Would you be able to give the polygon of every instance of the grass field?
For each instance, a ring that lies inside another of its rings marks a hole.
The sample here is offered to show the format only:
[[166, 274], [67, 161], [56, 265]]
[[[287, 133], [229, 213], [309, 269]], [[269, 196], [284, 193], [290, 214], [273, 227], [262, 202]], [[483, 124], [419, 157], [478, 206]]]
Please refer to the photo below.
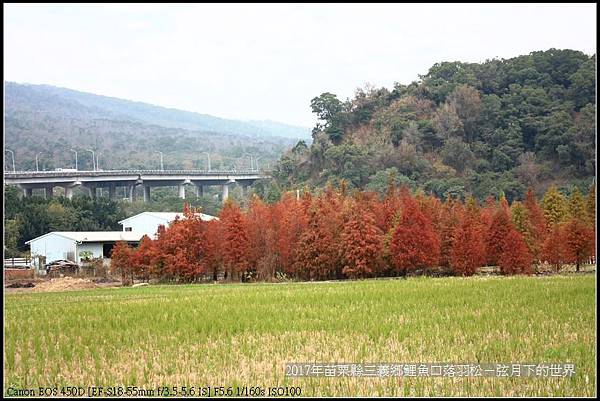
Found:
[[[101, 289], [72, 292], [5, 295], [5, 366], [4, 387], [31, 388], [42, 386], [137, 386], [148, 390], [160, 386], [262, 386], [300, 386], [303, 395], [388, 395], [392, 396], [413, 395], [594, 396], [596, 375], [595, 274], [536, 277], [412, 278], [404, 280], [377, 280], [313, 283], [201, 285]], [[475, 363], [576, 363], [576, 375], [568, 378], [285, 378], [284, 371], [285, 362], [386, 362], [438, 362]]]

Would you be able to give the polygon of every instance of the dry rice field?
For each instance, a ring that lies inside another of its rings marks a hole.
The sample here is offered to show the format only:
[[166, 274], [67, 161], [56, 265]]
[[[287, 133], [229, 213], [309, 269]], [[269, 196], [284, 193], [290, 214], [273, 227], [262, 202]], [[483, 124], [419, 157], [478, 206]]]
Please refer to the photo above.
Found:
[[[196, 397], [202, 388], [239, 388], [299, 387], [303, 396], [596, 396], [596, 368], [595, 273], [532, 277], [419, 278], [310, 283], [167, 285], [132, 288], [103, 288], [65, 292], [4, 293], [4, 389], [35, 389], [42, 387], [88, 386], [131, 386], [154, 391], [162, 386], [194, 388]], [[374, 362], [391, 363], [574, 363], [576, 368], [574, 377], [428, 377], [285, 377], [285, 362], [362, 363]]]

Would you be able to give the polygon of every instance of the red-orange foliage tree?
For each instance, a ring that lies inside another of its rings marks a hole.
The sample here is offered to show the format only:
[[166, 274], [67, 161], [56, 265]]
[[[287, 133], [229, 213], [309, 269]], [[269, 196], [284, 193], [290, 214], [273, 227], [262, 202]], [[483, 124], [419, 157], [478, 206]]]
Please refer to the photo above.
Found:
[[385, 233], [389, 232], [395, 225], [399, 217], [401, 206], [401, 201], [398, 192], [393, 184], [390, 183], [385, 197], [383, 200], [374, 211], [376, 220], [376, 223], [381, 230]]
[[416, 201], [409, 196], [403, 196], [403, 200], [402, 215], [399, 222], [394, 229], [389, 245], [392, 263], [395, 271], [399, 273], [405, 273], [413, 271], [420, 268], [424, 268], [434, 266], [438, 263], [440, 254], [440, 244], [439, 239], [433, 228], [431, 221], [420, 211]]
[[533, 260], [523, 236], [515, 228], [510, 228], [503, 241], [502, 253], [499, 257], [498, 262], [501, 273], [506, 274], [517, 274], [521, 273], [526, 274], [533, 274], [532, 265]]
[[123, 285], [127, 285], [131, 283], [129, 280], [132, 273], [132, 250], [125, 241], [118, 241], [112, 249], [110, 271], [114, 274], [120, 274]]
[[495, 210], [489, 226], [488, 227], [485, 240], [486, 242], [486, 259], [488, 264], [493, 265], [498, 265], [499, 259], [503, 252], [505, 240], [511, 229], [513, 229], [508, 210], [504, 207], [500, 207]]
[[437, 231], [440, 239], [440, 266], [446, 267], [450, 267], [451, 263], [451, 254], [453, 246], [455, 231], [459, 223], [459, 215], [462, 211], [461, 204], [455, 200], [449, 197], [443, 204], [441, 208], [441, 215]]
[[547, 262], [554, 266], [556, 272], [560, 271], [561, 266], [564, 262], [565, 258], [564, 243], [564, 238], [563, 231], [557, 223], [546, 236], [541, 248], [541, 259]]
[[169, 236], [167, 232], [168, 231], [166, 225], [159, 225], [157, 230], [156, 237], [153, 244], [154, 249], [151, 255], [151, 275], [161, 279], [169, 278], [166, 269], [165, 258], [165, 254]]
[[533, 241], [532, 252], [535, 259], [540, 258], [543, 245], [546, 238], [547, 230], [546, 232], [547, 223], [542, 209], [536, 199], [532, 189], [529, 189], [526, 194], [524, 205], [528, 212], [529, 220], [531, 224]]
[[437, 198], [433, 196], [422, 193], [418, 193], [414, 198], [417, 202], [421, 211], [426, 218], [431, 222], [436, 232], [439, 232], [438, 228], [439, 228], [441, 224], [442, 214], [442, 202]]
[[168, 269], [181, 280], [186, 281], [194, 281], [202, 276], [206, 272], [205, 260], [206, 238], [205, 228], [206, 222], [200, 218], [199, 211], [191, 208], [186, 204], [184, 207], [184, 218], [171, 224], [169, 231], [171, 235], [170, 239], [171, 251], [166, 258]]
[[276, 243], [277, 239], [275, 231], [275, 225], [273, 221], [273, 216], [272, 207], [266, 204], [256, 196], [251, 199], [247, 214], [247, 221], [249, 245], [249, 261], [252, 267], [257, 273], [257, 278], [261, 280], [269, 280], [274, 278], [277, 266]]
[[334, 211], [331, 207], [331, 199], [318, 198], [309, 212], [309, 220], [307, 228], [300, 238], [295, 266], [297, 274], [302, 278], [310, 280], [316, 280], [335, 279], [338, 275], [338, 270], [341, 274], [341, 250], [338, 241], [335, 240], [336, 234], [332, 226], [334, 219], [327, 215]]
[[382, 233], [375, 223], [375, 217], [369, 210], [364, 208], [359, 202], [355, 202], [350, 208], [348, 219], [343, 228], [341, 245], [342, 249], [344, 266], [342, 271], [345, 276], [352, 278], [363, 278], [370, 277], [379, 272], [382, 263], [381, 256], [383, 244], [383, 238]]
[[223, 239], [223, 226], [220, 220], [215, 219], [207, 222], [206, 227], [206, 234], [205, 263], [207, 272], [211, 274], [213, 280], [217, 281], [220, 273], [222, 272], [223, 260], [222, 254], [223, 254], [222, 248], [223, 244], [222, 237]]
[[152, 263], [155, 256], [156, 249], [152, 240], [148, 236], [144, 235], [140, 241], [138, 247], [132, 250], [131, 261], [134, 272], [134, 274], [143, 277], [147, 282], [151, 275], [156, 275], [157, 272], [153, 271], [153, 267]]
[[482, 266], [485, 262], [485, 244], [482, 234], [482, 228], [476, 216], [473, 212], [466, 211], [461, 214], [457, 227], [454, 229], [450, 260], [450, 264], [455, 274], [466, 275], [472, 275], [476, 273], [478, 268]]
[[312, 198], [307, 191], [299, 201], [291, 194], [285, 194], [280, 201], [274, 206], [273, 215], [276, 233], [276, 248], [278, 265], [282, 272], [288, 275], [295, 276], [297, 256], [301, 237], [308, 227], [308, 211], [312, 204]]
[[595, 244], [594, 231], [586, 225], [582, 219], [576, 218], [572, 218], [564, 225], [565, 253], [566, 261], [576, 264], [576, 271], [580, 271], [580, 266], [594, 253]]
[[250, 267], [249, 258], [249, 244], [247, 226], [245, 217], [242, 213], [239, 206], [229, 199], [225, 204], [220, 214], [221, 223], [223, 224], [224, 233], [222, 253], [223, 251], [223, 258], [229, 277], [233, 279], [234, 275], [243, 280]]
[[[492, 197], [488, 196], [485, 200], [484, 204], [480, 209], [479, 215], [479, 219], [483, 230], [484, 240], [486, 243], [486, 256], [487, 254], [487, 239], [489, 228], [492, 224], [492, 221], [497, 210], [497, 205]], [[487, 262], [487, 255], [486, 257], [486, 264]]]
[[154, 254], [153, 263], [157, 271], [160, 271], [161, 277], [171, 280], [178, 277], [178, 267], [172, 263], [180, 241], [180, 231], [179, 227], [180, 219], [176, 218], [170, 225], [168, 228], [160, 226], [157, 235], [156, 245], [157, 250]]

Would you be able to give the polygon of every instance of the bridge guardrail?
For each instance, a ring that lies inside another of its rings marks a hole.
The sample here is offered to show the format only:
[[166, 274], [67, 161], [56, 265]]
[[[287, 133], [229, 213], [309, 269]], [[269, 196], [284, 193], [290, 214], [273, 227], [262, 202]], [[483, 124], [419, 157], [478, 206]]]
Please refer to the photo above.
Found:
[[56, 176], [65, 177], [88, 176], [92, 177], [96, 176], [113, 175], [140, 175], [144, 174], [165, 175], [172, 175], [176, 174], [189, 175], [261, 175], [261, 171], [249, 170], [209, 170], [211, 171], [203, 170], [104, 170], [102, 171], [67, 171], [40, 171], [4, 172], [4, 176], [9, 178], [27, 176], [31, 177], [40, 176]]

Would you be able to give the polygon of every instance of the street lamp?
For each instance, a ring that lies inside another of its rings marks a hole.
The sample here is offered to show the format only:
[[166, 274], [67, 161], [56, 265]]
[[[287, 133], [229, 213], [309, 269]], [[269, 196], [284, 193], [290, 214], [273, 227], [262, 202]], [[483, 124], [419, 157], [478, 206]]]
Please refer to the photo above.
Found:
[[[244, 168], [244, 157], [238, 157], [240, 158], [235, 158], [234, 171], [243, 170]], [[246, 155], [245, 153], [244, 155]]]
[[5, 149], [5, 151], [7, 151], [11, 153], [12, 160], [13, 172], [14, 174], [15, 172], [15, 166], [14, 153], [13, 151], [9, 149]]
[[38, 156], [44, 152], [38, 152], [36, 155], [36, 171], [39, 171], [38, 162]]
[[163, 153], [159, 151], [155, 151], [155, 153], [159, 153], [160, 155], [160, 163], [161, 171], [164, 171], [163, 164]]
[[73, 149], [71, 149], [69, 150], [75, 153], [75, 170], [78, 170], [78, 164], [77, 155], [77, 151]]
[[210, 172], [211, 170], [210, 154], [207, 152], [203, 152], [207, 155], [208, 165], [208, 170], [206, 171]]
[[262, 156], [260, 156], [255, 159], [256, 171], [257, 171], [259, 170], [258, 161], [258, 160], [262, 158]]
[[92, 154], [93, 170], [94, 171], [96, 171], [95, 156], [95, 152], [93, 150], [89, 149], [87, 150], [85, 150], [91, 152]]
[[246, 153], [243, 155], [247, 155], [250, 156], [251, 165], [251, 169], [250, 169], [252, 172], [253, 168], [253, 156], [250, 154]]

